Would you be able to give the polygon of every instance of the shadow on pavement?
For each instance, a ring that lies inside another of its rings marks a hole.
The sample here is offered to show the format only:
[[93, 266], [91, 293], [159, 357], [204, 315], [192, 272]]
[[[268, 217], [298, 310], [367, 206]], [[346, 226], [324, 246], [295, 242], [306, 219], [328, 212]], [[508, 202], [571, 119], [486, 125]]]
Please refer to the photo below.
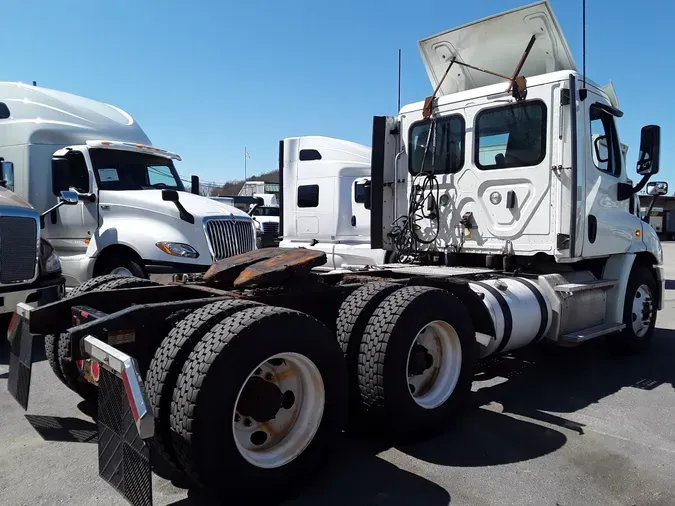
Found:
[[[446, 490], [432, 482], [415, 474], [405, 471], [375, 455], [384, 448], [371, 447], [368, 443], [345, 437], [339, 445], [339, 449], [330, 459], [330, 463], [311, 486], [294, 499], [289, 499], [280, 504], [284, 506], [339, 506], [350, 505], [407, 506], [415, 504], [427, 506], [447, 506], [451, 501], [450, 495]], [[224, 504], [191, 489], [186, 499], [171, 503], [171, 506], [212, 506]], [[271, 502], [266, 502], [264, 506], [274, 506]], [[258, 505], [247, 500], [245, 504]]]
[[42, 438], [48, 441], [52, 441], [82, 443], [98, 443], [97, 424], [77, 418], [34, 415], [29, 415], [25, 415], [25, 417], [31, 425]]
[[[508, 415], [519, 416], [583, 434], [585, 425], [546, 412], [573, 413], [594, 404], [624, 388], [651, 390], [664, 384], [675, 386], [675, 371], [671, 357], [675, 355], [675, 330], [656, 329], [650, 349], [639, 355], [620, 355], [611, 352], [605, 340], [592, 341], [577, 348], [526, 349], [519, 353], [497, 357], [482, 363], [474, 380], [488, 382], [501, 379], [501, 383], [486, 386], [473, 393], [473, 404], [485, 407], [469, 413], [460, 420], [444, 435], [420, 444], [400, 447], [400, 450], [420, 459], [440, 465], [469, 467], [502, 464], [532, 459], [554, 451], [563, 446], [567, 439], [564, 434], [544, 426], [519, 420]], [[490, 411], [494, 405], [501, 413]]]

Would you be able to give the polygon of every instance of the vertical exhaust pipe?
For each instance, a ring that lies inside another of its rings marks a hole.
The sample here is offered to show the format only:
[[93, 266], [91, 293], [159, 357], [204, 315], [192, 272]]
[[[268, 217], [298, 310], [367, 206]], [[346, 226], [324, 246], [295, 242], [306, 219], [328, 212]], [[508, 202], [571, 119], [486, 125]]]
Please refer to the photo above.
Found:
[[199, 176], [193, 175], [191, 177], [191, 193], [198, 195], [200, 194], [200, 181]]

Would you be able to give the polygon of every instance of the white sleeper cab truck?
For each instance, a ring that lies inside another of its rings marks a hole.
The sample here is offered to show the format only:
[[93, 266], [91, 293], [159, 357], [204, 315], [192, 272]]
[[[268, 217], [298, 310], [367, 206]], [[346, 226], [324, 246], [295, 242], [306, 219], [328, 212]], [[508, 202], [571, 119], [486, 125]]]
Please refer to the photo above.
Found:
[[[98, 411], [99, 451], [115, 454], [99, 461], [99, 474], [133, 504], [152, 504], [151, 462], [162, 458], [196, 486], [204, 487], [226, 504], [277, 503], [297, 493], [329, 459], [344, 429], [400, 441], [418, 440], [452, 427], [469, 397], [477, 361], [538, 343], [571, 347], [599, 337], [628, 354], [648, 348], [664, 298], [662, 250], [654, 229], [640, 218], [635, 196], [659, 170], [660, 127], [643, 127], [636, 171], [642, 180], [632, 185], [621, 151], [617, 96], [579, 74], [548, 2], [540, 2], [421, 40], [420, 47], [435, 94], [423, 101], [405, 106], [396, 116], [374, 118], [372, 153], [353, 145], [316, 142], [308, 154], [291, 138], [280, 145], [280, 166], [295, 164], [299, 173], [285, 183], [281, 201], [299, 202], [292, 225], [284, 223], [284, 236], [295, 227], [320, 242], [309, 248], [264, 248], [218, 263], [197, 281], [117, 291], [126, 283], [151, 282], [127, 277], [93, 289], [83, 285], [75, 296], [36, 309], [18, 304], [14, 337], [19, 353], [38, 336], [60, 336], [65, 364], [82, 363], [84, 367], [54, 370], [76, 391], [110, 408]], [[336, 235], [335, 199], [339, 192], [349, 194], [371, 165], [370, 243], [376, 248], [399, 253], [401, 262], [376, 266], [346, 266], [325, 273], [312, 268], [327, 264], [328, 255], [315, 247]], [[325, 158], [342, 159], [346, 178], [334, 178], [335, 169], [319, 162]], [[323, 194], [324, 173], [340, 186]], [[15, 398], [26, 408], [29, 381]], [[118, 469], [124, 469], [125, 480], [116, 479]]]
[[329, 137], [309, 136], [283, 139], [279, 165], [282, 215], [281, 223], [282, 239], [280, 246], [286, 248], [301, 247], [326, 252], [327, 264], [316, 269], [331, 269], [351, 265], [380, 265], [390, 258], [383, 249], [371, 249], [370, 240], [370, 148], [353, 142]]
[[50, 241], [60, 257], [68, 286], [75, 286], [93, 277], [108, 274], [124, 274], [147, 278], [206, 271], [212, 261], [248, 251], [255, 247], [255, 235], [251, 217], [233, 207], [186, 191], [175, 166], [178, 155], [153, 146], [141, 128], [130, 115], [116, 107], [63, 92], [17, 83], [2, 82], [0, 86], [0, 157], [14, 166], [14, 190], [41, 212], [53, 205], [61, 191], [76, 191], [80, 202], [74, 206], [63, 206], [55, 210], [46, 218], [42, 236]]

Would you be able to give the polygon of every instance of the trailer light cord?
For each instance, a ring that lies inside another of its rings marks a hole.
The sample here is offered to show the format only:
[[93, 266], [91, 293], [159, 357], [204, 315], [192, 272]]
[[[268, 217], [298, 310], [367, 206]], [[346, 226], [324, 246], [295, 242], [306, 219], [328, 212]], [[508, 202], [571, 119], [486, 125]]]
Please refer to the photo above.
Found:
[[[432, 244], [438, 239], [440, 225], [440, 213], [439, 208], [440, 188], [438, 180], [435, 174], [435, 158], [431, 162], [431, 172], [424, 173], [424, 168], [431, 145], [435, 145], [436, 120], [432, 119], [427, 137], [427, 140], [420, 170], [413, 176], [409, 199], [409, 205], [407, 215], [401, 216], [392, 223], [392, 228], [390, 235], [393, 241], [395, 250], [398, 254], [401, 262], [411, 262], [417, 260], [419, 256], [421, 244]], [[422, 228], [418, 222], [425, 219], [429, 220], [434, 230], [433, 237], [425, 240], [420, 234]], [[432, 155], [436, 153], [434, 148]]]

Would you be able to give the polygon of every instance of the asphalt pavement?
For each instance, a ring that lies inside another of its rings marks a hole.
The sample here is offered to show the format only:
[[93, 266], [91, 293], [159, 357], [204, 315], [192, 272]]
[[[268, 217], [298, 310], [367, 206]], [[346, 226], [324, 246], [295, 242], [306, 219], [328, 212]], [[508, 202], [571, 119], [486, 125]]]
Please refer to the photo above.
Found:
[[[334, 505], [421, 506], [535, 505], [540, 506], [675, 506], [675, 310], [675, 243], [665, 243], [667, 285], [666, 308], [660, 313], [651, 350], [637, 357], [614, 356], [600, 340], [578, 348], [535, 353], [530, 351], [489, 361], [476, 376], [471, 408], [441, 436], [416, 445], [396, 447], [345, 437], [326, 471], [297, 498], [284, 502], [284, 506]], [[5, 348], [0, 355], [0, 505], [127, 505], [97, 474], [96, 426], [91, 417], [93, 409], [56, 380], [43, 357], [35, 364], [29, 409], [25, 413], [6, 392], [7, 362]], [[205, 498], [154, 475], [154, 505], [181, 506], [209, 504]]]

